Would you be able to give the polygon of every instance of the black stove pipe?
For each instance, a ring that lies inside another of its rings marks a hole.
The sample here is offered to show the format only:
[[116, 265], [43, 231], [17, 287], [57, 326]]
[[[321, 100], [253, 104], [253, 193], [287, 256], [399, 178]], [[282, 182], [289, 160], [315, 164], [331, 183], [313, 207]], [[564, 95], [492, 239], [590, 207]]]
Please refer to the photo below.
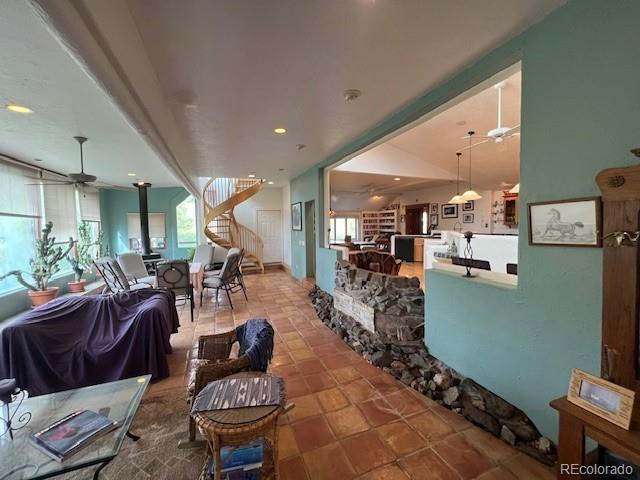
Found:
[[147, 255], [151, 253], [151, 247], [149, 231], [149, 214], [147, 196], [147, 188], [151, 187], [151, 183], [141, 182], [132, 184], [138, 189], [139, 203], [139, 208], [140, 226], [143, 255]]

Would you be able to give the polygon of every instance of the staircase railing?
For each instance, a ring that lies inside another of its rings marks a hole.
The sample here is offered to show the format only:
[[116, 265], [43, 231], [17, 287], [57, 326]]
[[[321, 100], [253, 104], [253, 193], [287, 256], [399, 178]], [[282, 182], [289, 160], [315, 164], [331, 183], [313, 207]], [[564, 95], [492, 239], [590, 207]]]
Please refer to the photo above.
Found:
[[204, 232], [209, 239], [226, 247], [233, 247], [244, 248], [246, 259], [254, 262], [260, 270], [264, 272], [263, 259], [263, 243], [259, 235], [247, 227], [238, 223], [233, 215], [233, 211], [235, 207], [257, 193], [262, 187], [262, 181], [258, 179], [244, 178], [211, 178], [205, 186], [202, 194], [205, 216], [204, 223], [205, 227]]

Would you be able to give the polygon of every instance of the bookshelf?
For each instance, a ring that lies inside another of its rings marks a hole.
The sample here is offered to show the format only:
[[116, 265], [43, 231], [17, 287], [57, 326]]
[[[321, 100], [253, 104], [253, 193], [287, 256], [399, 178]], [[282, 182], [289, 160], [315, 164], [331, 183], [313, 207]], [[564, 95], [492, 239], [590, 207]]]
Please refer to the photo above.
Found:
[[391, 234], [397, 230], [397, 210], [383, 210], [379, 211], [362, 211], [361, 230], [361, 238], [363, 238], [379, 234]]

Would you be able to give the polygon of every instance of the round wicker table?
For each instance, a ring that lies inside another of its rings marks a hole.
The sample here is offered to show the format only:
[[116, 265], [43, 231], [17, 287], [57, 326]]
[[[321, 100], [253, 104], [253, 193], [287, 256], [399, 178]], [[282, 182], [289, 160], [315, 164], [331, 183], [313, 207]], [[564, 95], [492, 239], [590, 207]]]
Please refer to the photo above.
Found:
[[[263, 460], [262, 479], [278, 479], [278, 418], [290, 407], [274, 406], [259, 406], [201, 412], [194, 414], [195, 422], [208, 445], [208, 455], [200, 479], [204, 480], [207, 476], [207, 471], [211, 458], [215, 458], [215, 465], [214, 480], [222, 480], [221, 465], [221, 450], [223, 446], [239, 446], [263, 437], [265, 446], [271, 450], [270, 458]], [[252, 378], [269, 376], [269, 374], [258, 372], [242, 372], [229, 376], [224, 379], [241, 378]]]

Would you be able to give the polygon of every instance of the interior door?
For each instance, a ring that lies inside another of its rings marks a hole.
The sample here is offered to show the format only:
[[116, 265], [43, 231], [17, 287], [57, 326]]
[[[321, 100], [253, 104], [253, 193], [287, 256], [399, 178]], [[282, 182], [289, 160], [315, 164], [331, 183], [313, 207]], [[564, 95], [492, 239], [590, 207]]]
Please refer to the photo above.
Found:
[[257, 228], [257, 233], [261, 238], [263, 242], [263, 254], [264, 256], [263, 263], [282, 263], [282, 215], [281, 210], [256, 210]]

